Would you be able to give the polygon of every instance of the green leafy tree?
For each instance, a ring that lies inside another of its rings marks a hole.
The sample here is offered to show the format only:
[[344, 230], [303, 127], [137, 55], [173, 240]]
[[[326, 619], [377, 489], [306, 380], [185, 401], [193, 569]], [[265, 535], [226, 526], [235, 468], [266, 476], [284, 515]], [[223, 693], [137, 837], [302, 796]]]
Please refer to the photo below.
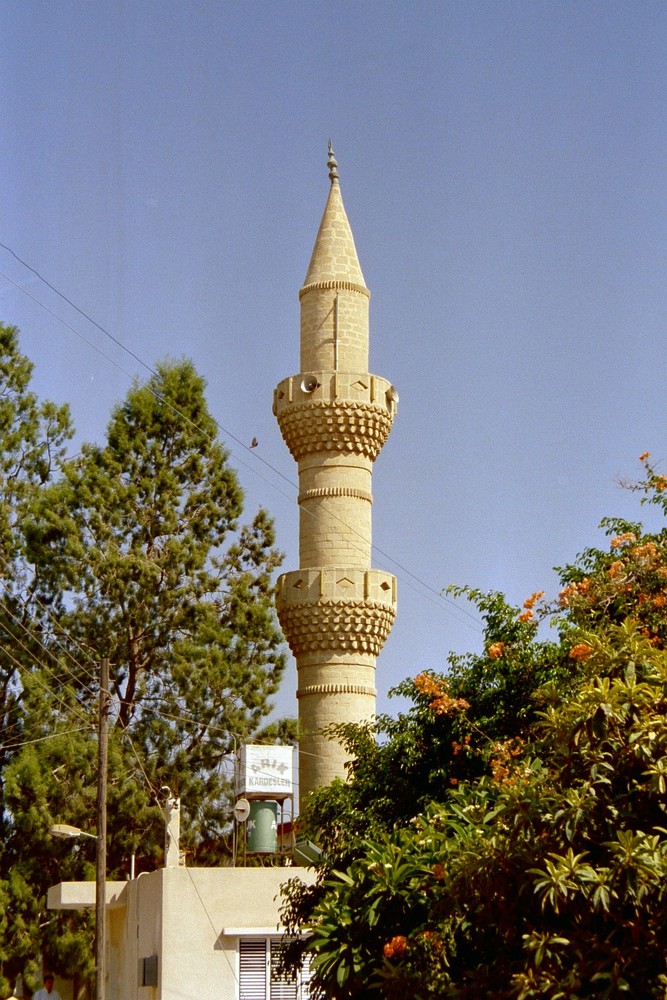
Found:
[[[407, 780], [415, 779], [412, 816], [398, 770], [377, 773], [385, 787], [373, 787], [365, 762], [354, 762], [349, 789], [336, 786], [312, 799], [308, 833], [327, 846], [316, 886], [308, 889], [291, 884], [283, 913], [290, 929], [309, 927], [305, 949], [312, 953], [317, 982], [329, 997], [553, 998], [667, 997], [667, 815], [667, 658], [663, 607], [667, 604], [667, 531], [648, 535], [638, 525], [605, 521], [610, 540], [608, 551], [591, 549], [562, 571], [563, 589], [552, 607], [537, 593], [512, 611], [498, 595], [472, 594], [485, 618], [484, 653], [454, 660], [449, 676], [420, 675], [401, 690], [414, 696], [413, 708], [396, 723], [380, 722], [388, 741], [376, 748], [369, 730], [344, 732], [352, 751], [367, 751], [371, 762], [406, 760]], [[645, 461], [644, 502], [657, 503], [667, 512], [667, 481]], [[558, 638], [547, 643], [537, 638], [538, 619], [554, 615]], [[325, 832], [337, 805], [342, 806], [338, 830]], [[345, 810], [350, 802], [369, 819], [361, 822]], [[289, 959], [296, 964], [305, 945], [293, 945]], [[397, 778], [399, 802], [390, 803]]]
[[265, 511], [260, 511], [251, 524], [238, 528], [243, 496], [205, 402], [203, 381], [188, 361], [162, 364], [147, 384], [133, 389], [111, 417], [106, 446], [85, 445], [80, 456], [65, 464], [62, 479], [45, 494], [39, 514], [30, 527], [31, 555], [53, 587], [64, 582], [65, 607], [52, 634], [73, 665], [82, 663], [79, 690], [83, 699], [91, 698], [91, 666], [101, 655], [110, 658], [117, 727], [140, 755], [146, 776], [154, 788], [165, 783], [184, 798], [184, 811], [194, 819], [198, 837], [219, 834], [220, 815], [199, 813], [205, 801], [217, 808], [224, 783], [219, 768], [233, 746], [231, 733], [244, 738], [258, 732], [285, 668], [282, 640], [272, 608], [272, 574], [281, 559], [275, 549], [273, 526]]
[[38, 572], [27, 558], [23, 528], [28, 513], [59, 467], [71, 429], [68, 408], [40, 402], [30, 388], [32, 363], [20, 352], [17, 328], [0, 324], [0, 572], [2, 579], [0, 602], [0, 991], [8, 992], [9, 981], [24, 964], [35, 957], [35, 932], [38, 909], [16, 866], [12, 845], [13, 819], [7, 800], [6, 775], [8, 767], [25, 744], [37, 736], [26, 721], [25, 707], [26, 695], [25, 678], [40, 655], [42, 647], [37, 621], [41, 613], [39, 606], [42, 590]]

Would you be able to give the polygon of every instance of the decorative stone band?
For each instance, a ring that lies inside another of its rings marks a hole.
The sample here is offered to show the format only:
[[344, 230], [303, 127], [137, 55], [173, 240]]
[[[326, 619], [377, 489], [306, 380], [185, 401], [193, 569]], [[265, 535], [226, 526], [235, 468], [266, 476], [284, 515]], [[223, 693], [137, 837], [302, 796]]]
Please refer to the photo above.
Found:
[[337, 402], [333, 405], [318, 401], [304, 404], [295, 404], [291, 407], [282, 409], [277, 415], [281, 433], [294, 459], [298, 461], [310, 454], [324, 452], [355, 453], [375, 461], [391, 430], [393, 415], [384, 407], [364, 402]]
[[281, 574], [277, 582], [276, 595], [276, 606], [278, 610], [286, 606], [301, 605], [312, 606], [322, 602], [337, 603], [364, 603], [394, 607], [397, 600], [397, 581], [393, 575], [383, 570], [334, 566], [310, 567]]
[[361, 499], [372, 504], [372, 494], [366, 491], [344, 487], [323, 487], [307, 490], [299, 495], [298, 500], [299, 504], [311, 499], [339, 497], [351, 497]]
[[379, 376], [366, 372], [344, 372], [329, 370], [327, 371], [308, 371], [283, 379], [274, 390], [273, 412], [277, 417], [284, 409], [290, 409], [295, 405], [317, 402], [333, 405], [340, 403], [369, 403], [382, 410], [388, 411], [393, 417], [397, 410], [397, 394], [394, 386], [387, 380]]
[[286, 604], [277, 607], [279, 620], [293, 654], [297, 659], [306, 653], [321, 652], [355, 652], [378, 656], [392, 627], [395, 615], [395, 607], [370, 602], [344, 601], [321, 601], [316, 604]]
[[355, 292], [363, 295], [370, 299], [370, 291], [364, 286], [346, 280], [342, 280], [330, 279], [332, 280], [321, 281], [310, 283], [302, 287], [299, 292], [299, 301], [303, 296], [312, 291], [319, 290], [345, 290]]
[[347, 684], [316, 684], [307, 686], [298, 689], [296, 695], [298, 699], [309, 695], [330, 694], [348, 694], [369, 696], [375, 698], [377, 693], [375, 688], [363, 685]]

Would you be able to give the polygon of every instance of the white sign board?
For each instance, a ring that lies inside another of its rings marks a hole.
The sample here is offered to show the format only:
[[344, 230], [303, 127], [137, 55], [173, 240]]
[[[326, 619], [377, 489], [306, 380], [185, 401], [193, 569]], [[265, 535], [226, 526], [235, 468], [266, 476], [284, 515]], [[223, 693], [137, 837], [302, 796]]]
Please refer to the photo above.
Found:
[[251, 745], [241, 747], [237, 791], [237, 795], [247, 795], [270, 799], [275, 796], [282, 798], [293, 795], [293, 750], [291, 746], [268, 745]]

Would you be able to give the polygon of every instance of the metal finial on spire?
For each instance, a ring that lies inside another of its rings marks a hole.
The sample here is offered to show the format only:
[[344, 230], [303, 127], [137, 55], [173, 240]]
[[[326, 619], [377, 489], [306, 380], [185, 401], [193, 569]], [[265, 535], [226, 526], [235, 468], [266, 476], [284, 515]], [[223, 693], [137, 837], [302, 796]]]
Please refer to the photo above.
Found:
[[328, 149], [329, 157], [327, 163], [329, 170], [329, 177], [332, 182], [339, 178], [337, 161], [333, 149], [331, 140], [328, 141]]

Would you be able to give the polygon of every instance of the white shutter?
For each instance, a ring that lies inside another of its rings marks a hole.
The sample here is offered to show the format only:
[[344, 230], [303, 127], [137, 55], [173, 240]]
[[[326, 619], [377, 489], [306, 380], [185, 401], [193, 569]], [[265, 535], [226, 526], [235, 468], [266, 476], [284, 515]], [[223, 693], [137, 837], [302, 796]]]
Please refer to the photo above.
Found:
[[239, 940], [239, 1000], [267, 1000], [266, 940], [262, 938], [249, 938]]
[[310, 956], [307, 957], [301, 974], [296, 981], [288, 979], [278, 973], [278, 966], [282, 945], [281, 938], [252, 937], [239, 939], [239, 1000], [307, 1000], [311, 997], [310, 984]]
[[297, 1000], [297, 985], [296, 980], [289, 980], [278, 973], [278, 965], [282, 948], [281, 939], [272, 939], [270, 945], [270, 996], [271, 1000]]
[[308, 953], [304, 956], [304, 960], [301, 972], [299, 1000], [316, 1000], [316, 993], [311, 989], [312, 969], [312, 955]]

